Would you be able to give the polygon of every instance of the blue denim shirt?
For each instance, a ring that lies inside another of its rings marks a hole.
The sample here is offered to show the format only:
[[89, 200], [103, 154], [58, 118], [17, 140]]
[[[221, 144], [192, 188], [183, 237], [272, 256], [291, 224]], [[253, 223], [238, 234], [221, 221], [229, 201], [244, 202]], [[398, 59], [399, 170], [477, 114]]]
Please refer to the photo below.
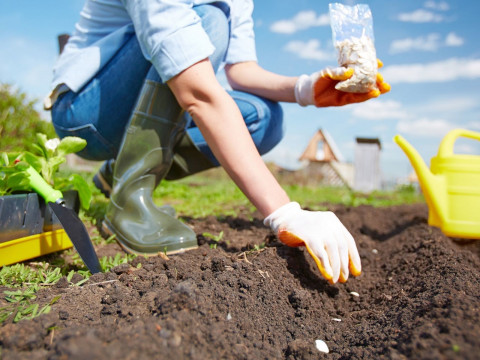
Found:
[[[214, 48], [202, 27], [200, 19], [192, 7], [196, 5], [214, 2], [211, 0], [86, 0], [73, 34], [65, 47], [54, 68], [52, 90], [64, 84], [76, 92], [92, 78], [114, 55], [132, 34], [136, 33], [142, 51], [146, 59], [152, 62], [162, 79], [166, 81], [190, 66], [212, 54]], [[223, 5], [229, 10], [229, 19], [231, 26], [229, 49], [224, 60], [229, 64], [246, 61], [256, 61], [252, 14], [253, 10], [253, 0], [222, 0]]]

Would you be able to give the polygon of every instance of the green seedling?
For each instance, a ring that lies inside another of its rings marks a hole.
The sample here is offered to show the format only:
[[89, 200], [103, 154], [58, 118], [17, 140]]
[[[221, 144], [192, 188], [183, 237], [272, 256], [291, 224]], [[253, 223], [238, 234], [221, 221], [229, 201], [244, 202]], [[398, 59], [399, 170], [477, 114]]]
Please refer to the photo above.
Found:
[[69, 283], [72, 283], [73, 275], [76, 273], [78, 273], [84, 277], [84, 278], [73, 285], [77, 286], [80, 286], [87, 281], [88, 281], [90, 275], [91, 275], [89, 271], [88, 270], [84, 272], [71, 270], [67, 275], [66, 278]]
[[26, 189], [30, 189], [29, 182], [29, 176], [26, 170], [29, 166], [29, 164], [22, 160], [22, 156], [19, 154], [8, 154], [3, 151], [0, 155], [0, 196], [5, 196], [17, 191], [22, 191]]
[[46, 135], [41, 133], [37, 133], [37, 143], [33, 145], [33, 152], [25, 151], [23, 154], [24, 158], [31, 166], [37, 170], [46, 181], [56, 189], [62, 191], [72, 189], [77, 190], [82, 208], [89, 209], [92, 194], [89, 186], [83, 177], [78, 174], [70, 174], [66, 176], [60, 174], [58, 170], [61, 164], [66, 163], [66, 155], [81, 151], [86, 145], [86, 140], [76, 137], [66, 137], [61, 140], [57, 138], [48, 139]]
[[99, 259], [101, 267], [104, 272], [108, 271], [114, 267], [120, 265], [120, 264], [124, 264], [129, 262], [138, 256], [139, 255], [132, 254], [128, 254], [122, 255], [121, 253], [117, 253], [114, 258], [105, 256], [100, 259]]
[[35, 285], [28, 288], [24, 291], [19, 290], [17, 291], [4, 291], [5, 296], [5, 300], [10, 303], [19, 303], [31, 300], [36, 298], [35, 294], [38, 290], [38, 286], [35, 286]]
[[28, 192], [32, 190], [30, 186], [29, 176], [26, 171], [31, 165], [36, 171], [38, 171], [46, 182], [57, 190], [63, 191], [72, 189], [77, 190], [82, 208], [87, 209], [89, 208], [92, 196], [91, 190], [85, 179], [80, 174], [60, 174], [59, 169], [60, 165], [66, 162], [66, 155], [82, 150], [86, 145], [86, 141], [77, 137], [66, 137], [61, 140], [57, 138], [48, 139], [46, 134], [40, 133], [36, 134], [37, 143], [32, 143], [33, 152], [25, 151], [18, 153], [6, 153], [4, 152], [0, 154], [0, 196], [6, 195], [16, 192]]
[[255, 244], [253, 248], [250, 252], [258, 252], [263, 250], [264, 248], [265, 250], [265, 243], [263, 243], [259, 245], [257, 244]]
[[214, 235], [208, 232], [206, 232], [202, 233], [202, 236], [215, 242], [216, 243], [210, 244], [210, 248], [215, 249], [217, 248], [218, 243], [222, 240], [224, 233], [222, 230], [218, 235]]
[[[0, 308], [0, 324], [13, 316], [13, 322], [32, 319], [42, 314], [47, 314], [50, 310], [52, 305], [58, 301], [61, 296], [56, 296], [47, 304], [41, 307], [33, 301], [37, 298], [36, 294], [42, 287], [54, 285], [63, 275], [61, 267], [51, 267], [46, 263], [38, 263], [35, 265], [42, 265], [36, 268], [33, 268], [22, 263], [9, 266], [4, 266], [0, 271], [0, 284], [12, 288], [19, 287], [23, 287], [23, 289], [4, 291], [4, 298], [8, 305]], [[72, 270], [67, 277], [70, 281], [74, 273]]]
[[22, 290], [14, 291], [4, 291], [6, 301], [11, 304], [4, 307], [0, 308], [0, 324], [7, 320], [7, 319], [13, 315], [13, 322], [16, 323], [22, 320], [30, 320], [40, 315], [49, 313], [53, 304], [59, 300], [62, 296], [56, 296], [47, 304], [40, 308], [40, 304], [30, 302], [36, 299], [35, 293], [39, 290], [39, 285], [32, 285], [32, 286], [23, 291]]
[[116, 242], [116, 234], [114, 234], [110, 236], [106, 239], [105, 238], [105, 242], [108, 244], [111, 244]]

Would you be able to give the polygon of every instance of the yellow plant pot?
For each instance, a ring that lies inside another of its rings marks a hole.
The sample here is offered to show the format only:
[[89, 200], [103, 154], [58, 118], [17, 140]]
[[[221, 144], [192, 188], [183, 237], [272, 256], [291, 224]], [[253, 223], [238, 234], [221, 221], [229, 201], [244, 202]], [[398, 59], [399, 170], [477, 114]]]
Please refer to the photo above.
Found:
[[1, 243], [0, 244], [0, 266], [8, 265], [34, 258], [54, 252], [70, 248], [73, 246], [68, 236], [63, 229], [37, 234]]

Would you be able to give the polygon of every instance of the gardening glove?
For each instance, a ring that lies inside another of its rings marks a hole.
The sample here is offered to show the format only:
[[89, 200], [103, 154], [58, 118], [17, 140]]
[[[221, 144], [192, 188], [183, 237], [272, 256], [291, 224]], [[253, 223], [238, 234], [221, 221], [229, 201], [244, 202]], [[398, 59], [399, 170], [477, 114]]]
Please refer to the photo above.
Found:
[[[390, 91], [390, 85], [384, 82], [382, 75], [378, 72], [376, 81], [378, 90], [377, 88], [366, 93], [351, 93], [342, 91], [335, 89], [335, 85], [339, 82], [347, 80], [353, 76], [354, 72], [354, 68], [339, 67], [334, 68], [327, 68], [311, 75], [301, 75], [298, 79], [295, 86], [295, 96], [297, 103], [302, 106], [313, 105], [317, 107], [342, 106], [349, 104], [362, 102], [379, 96], [379, 95]], [[376, 60], [380, 69], [384, 64], [379, 60]]]
[[302, 210], [299, 204], [295, 202], [291, 202], [281, 207], [265, 218], [264, 224], [272, 229], [276, 234], [280, 241], [289, 246], [305, 246], [308, 252], [314, 260], [323, 277], [333, 284], [338, 281], [346, 283], [350, 271], [353, 276], [358, 276], [361, 272], [361, 263], [354, 239], [333, 212], [311, 211]]

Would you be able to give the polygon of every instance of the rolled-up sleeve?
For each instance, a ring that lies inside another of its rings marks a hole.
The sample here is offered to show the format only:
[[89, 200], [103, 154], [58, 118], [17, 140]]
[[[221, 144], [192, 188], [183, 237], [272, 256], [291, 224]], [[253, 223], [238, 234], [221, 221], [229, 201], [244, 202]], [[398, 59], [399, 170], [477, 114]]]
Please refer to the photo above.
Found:
[[248, 61], [257, 61], [256, 49], [255, 47], [254, 24], [252, 16], [254, 7], [253, 0], [234, 0], [232, 4], [231, 33], [229, 47], [225, 59], [226, 63], [231, 64]]
[[142, 51], [146, 59], [152, 62], [162, 79], [166, 81], [202, 59], [208, 58], [214, 52], [214, 47], [202, 26], [200, 18], [192, 8], [192, 1], [186, 0], [122, 0], [125, 7], [132, 21]]

